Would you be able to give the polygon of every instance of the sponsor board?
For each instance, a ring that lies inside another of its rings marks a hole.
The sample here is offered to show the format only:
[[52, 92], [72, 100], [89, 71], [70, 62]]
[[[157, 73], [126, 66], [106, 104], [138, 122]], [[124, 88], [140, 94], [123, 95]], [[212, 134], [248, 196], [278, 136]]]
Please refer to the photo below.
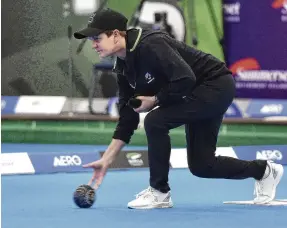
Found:
[[83, 168], [82, 165], [93, 161], [97, 159], [96, 158], [95, 153], [91, 152], [86, 153], [82, 152], [78, 153], [68, 152], [49, 152], [47, 153], [33, 153], [29, 154], [30, 157], [33, 165], [35, 169], [35, 173], [37, 174], [42, 173], [46, 173], [69, 172], [77, 172], [92, 171], [89, 169]]
[[287, 116], [287, 101], [283, 100], [267, 99], [258, 100], [260, 99], [256, 100], [251, 100], [249, 105], [246, 111], [246, 113], [249, 117], [256, 118], [263, 118], [273, 116]]
[[91, 108], [93, 112], [97, 114], [108, 114], [107, 110], [109, 101], [109, 99], [99, 98], [93, 98], [90, 102], [88, 98], [67, 98], [67, 99], [63, 107], [62, 112], [70, 112], [82, 114], [91, 114]]
[[[120, 152], [113, 164], [109, 167], [114, 168], [120, 168], [118, 169], [125, 168], [144, 168], [149, 167], [148, 156], [148, 151], [124, 151]], [[100, 152], [101, 157], [102, 157], [104, 152]]]
[[[287, 53], [284, 48], [287, 43], [285, 38], [287, 33], [287, 0], [268, 0], [263, 1], [253, 0], [223, 0], [223, 20], [225, 47], [225, 60], [235, 79], [237, 92], [236, 97], [241, 98], [259, 98], [286, 99], [287, 95], [286, 91], [287, 87], [287, 76], [286, 65]], [[272, 36], [268, 36], [265, 34], [272, 34]]]
[[[1, 174], [7, 175], [10, 174], [34, 174], [57, 173], [82, 172], [91, 172], [91, 169], [83, 168], [82, 165], [96, 160], [103, 156], [103, 152], [96, 153], [92, 152], [82, 152], [78, 153], [70, 152], [45, 152], [41, 153], [3, 153], [0, 155], [1, 161]], [[265, 146], [248, 146], [226, 147], [218, 147], [215, 153], [215, 156], [226, 156], [244, 160], [253, 160], [257, 159], [264, 160], [270, 160], [283, 165], [287, 165], [287, 145], [267, 145]], [[148, 152], [145, 150], [127, 150], [119, 153], [119, 154], [114, 162], [110, 167], [112, 169], [123, 169], [127, 168], [130, 169], [145, 168], [149, 167]], [[185, 148], [180, 148], [178, 149], [172, 149], [170, 159], [170, 167], [175, 169], [178, 168], [188, 168], [187, 153]]]
[[233, 147], [235, 152], [239, 158], [239, 159], [248, 160], [253, 160], [257, 159], [264, 160], [271, 160], [279, 164], [286, 165], [287, 165], [287, 145], [263, 145], [261, 146], [243, 146]]
[[0, 155], [1, 163], [0, 161], [1, 167], [1, 174], [3, 175], [16, 174], [31, 174], [35, 173], [35, 171], [30, 159], [27, 153], [1, 153]]
[[[171, 152], [170, 160], [170, 164], [172, 168], [188, 168], [187, 155], [187, 150], [183, 148], [181, 149], [172, 149]], [[238, 158], [232, 147], [219, 147], [216, 149], [215, 156], [226, 156], [236, 158]]]
[[66, 97], [62, 96], [21, 96], [16, 106], [15, 111], [16, 114], [60, 114], [62, 110], [66, 100]]
[[[257, 159], [262, 160], [271, 160], [279, 164], [287, 165], [287, 145], [266, 145], [260, 146], [246, 146], [224, 147], [219, 147], [216, 149], [215, 156], [224, 156], [231, 157], [243, 160], [253, 160]], [[170, 163], [172, 168], [188, 168], [187, 158], [187, 154], [186, 149], [182, 148], [183, 149], [172, 149], [171, 152]]]
[[224, 118], [242, 118], [242, 115], [240, 109], [236, 103], [234, 101], [228, 108], [224, 116]]
[[173, 168], [188, 168], [187, 158], [187, 154], [186, 149], [172, 149], [171, 151], [170, 162], [170, 166]]
[[15, 114], [15, 108], [18, 102], [19, 98], [20, 97], [14, 96], [1, 96], [1, 112], [2, 116], [4, 114]]

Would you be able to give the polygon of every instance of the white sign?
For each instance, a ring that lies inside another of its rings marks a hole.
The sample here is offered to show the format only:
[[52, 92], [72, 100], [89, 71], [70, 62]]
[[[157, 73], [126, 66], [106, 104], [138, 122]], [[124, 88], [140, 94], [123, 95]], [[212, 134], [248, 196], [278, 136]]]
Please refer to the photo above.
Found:
[[31, 174], [35, 173], [35, 171], [31, 161], [27, 153], [1, 153], [0, 156], [1, 161], [0, 165], [1, 163], [0, 169], [1, 167], [1, 174]]
[[15, 111], [16, 114], [60, 114], [66, 101], [66, 97], [62, 96], [20, 96], [19, 100], [16, 106]]
[[98, 8], [98, 4], [99, 6], [98, 0], [73, 0], [73, 10], [76, 15], [89, 15], [96, 11]]

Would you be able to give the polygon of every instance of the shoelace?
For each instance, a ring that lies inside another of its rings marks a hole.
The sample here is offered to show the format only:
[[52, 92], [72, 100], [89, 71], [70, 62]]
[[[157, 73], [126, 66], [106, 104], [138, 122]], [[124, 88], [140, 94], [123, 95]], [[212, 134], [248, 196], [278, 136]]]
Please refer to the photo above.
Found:
[[144, 195], [148, 195], [148, 193], [151, 194], [153, 193], [153, 191], [151, 187], [148, 187], [148, 188], [144, 190], [137, 194], [136, 193], [136, 198], [138, 198]]

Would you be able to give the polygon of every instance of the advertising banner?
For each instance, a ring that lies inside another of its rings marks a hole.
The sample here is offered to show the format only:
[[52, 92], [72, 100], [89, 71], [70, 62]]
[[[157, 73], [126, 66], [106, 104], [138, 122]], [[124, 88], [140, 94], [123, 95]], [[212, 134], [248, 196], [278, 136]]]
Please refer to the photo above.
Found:
[[[257, 159], [262, 160], [271, 160], [278, 164], [287, 165], [287, 145], [255, 145], [253, 146], [246, 146], [224, 147], [217, 147], [215, 154], [217, 156], [224, 156], [231, 157], [244, 160], [248, 160], [248, 161]], [[172, 168], [188, 168], [187, 157], [187, 152], [185, 148], [180, 148], [178, 149], [172, 149], [171, 152], [170, 163]]]
[[[120, 152], [113, 164], [109, 167], [117, 169], [134, 168], [144, 168], [149, 167], [148, 156], [148, 152], [146, 151], [137, 150], [133, 151], [132, 150], [130, 151], [124, 151]], [[101, 157], [103, 156], [104, 152], [100, 152]]]
[[67, 98], [63, 96], [20, 96], [19, 101], [15, 109], [15, 113], [20, 114], [60, 114]]
[[233, 148], [239, 159], [248, 160], [253, 160], [257, 159], [264, 160], [271, 160], [279, 164], [286, 165], [287, 163], [287, 145], [260, 145], [256, 146], [243, 146], [233, 147]]
[[249, 105], [246, 111], [247, 115], [252, 118], [265, 118], [275, 116], [282, 116], [287, 117], [287, 101], [283, 100], [269, 99], [270, 100], [264, 99], [258, 99], [256, 100], [252, 100]]
[[18, 152], [16, 153], [1, 153], [0, 156], [0, 165], [1, 175], [5, 175], [22, 174], [34, 174], [35, 172], [34, 168], [29, 157], [27, 153], [23, 152]]
[[[82, 172], [91, 172], [91, 168], [82, 168], [83, 165], [99, 159], [103, 155], [104, 151], [93, 152], [59, 152], [24, 152], [4, 153], [0, 154], [0, 169], [2, 175], [33, 174], [65, 173]], [[279, 164], [287, 165], [287, 145], [255, 145], [253, 146], [218, 147], [216, 150], [215, 156], [225, 156], [245, 160], [253, 160], [257, 159], [262, 160], [271, 160]], [[119, 154], [114, 162], [110, 167], [112, 169], [131, 169], [148, 168], [149, 166], [148, 152], [145, 150], [124, 150]], [[170, 168], [174, 169], [181, 168], [188, 168], [186, 148], [171, 149], [170, 164]]]
[[1, 96], [1, 113], [4, 114], [15, 114], [15, 108], [18, 102], [19, 98], [20, 97], [14, 96]]
[[224, 116], [224, 118], [241, 118], [243, 117], [241, 111], [240, 112], [240, 108], [234, 101], [229, 107]]
[[82, 165], [89, 163], [95, 160], [96, 159], [95, 154], [96, 153], [88, 152], [82, 152], [78, 153], [68, 152], [49, 152], [47, 153], [29, 153], [29, 156], [31, 160], [35, 170], [35, 174], [50, 173], [55, 173], [62, 172], [66, 173], [75, 172], [89, 172], [92, 170], [85, 168], [83, 168]]
[[237, 93], [237, 97], [244, 98], [268, 98], [287, 99], [287, 67], [286, 63], [287, 57], [287, 41], [286, 37], [287, 31], [287, 0], [225, 0], [223, 6], [224, 36], [226, 51], [226, 61], [229, 68], [232, 72], [236, 81]]

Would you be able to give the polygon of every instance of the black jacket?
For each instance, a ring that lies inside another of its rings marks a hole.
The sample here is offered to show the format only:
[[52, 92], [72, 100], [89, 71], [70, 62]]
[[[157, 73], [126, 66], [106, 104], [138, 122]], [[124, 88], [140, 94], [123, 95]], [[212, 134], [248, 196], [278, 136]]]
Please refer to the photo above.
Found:
[[158, 31], [137, 29], [132, 29], [127, 32], [127, 37], [126, 41], [127, 47], [127, 51], [125, 60], [117, 58], [113, 71], [117, 73], [119, 92], [119, 121], [113, 136], [113, 138], [129, 143], [131, 137], [139, 122], [139, 114], [127, 105], [128, 100], [132, 97], [139, 95], [146, 96], [157, 96], [159, 102], [159, 106], [166, 106], [181, 102], [192, 93], [195, 87], [204, 82], [209, 81], [213, 81], [218, 77], [231, 73], [228, 69], [225, 64], [213, 56], [188, 46], [185, 43], [177, 41], [163, 32]]

